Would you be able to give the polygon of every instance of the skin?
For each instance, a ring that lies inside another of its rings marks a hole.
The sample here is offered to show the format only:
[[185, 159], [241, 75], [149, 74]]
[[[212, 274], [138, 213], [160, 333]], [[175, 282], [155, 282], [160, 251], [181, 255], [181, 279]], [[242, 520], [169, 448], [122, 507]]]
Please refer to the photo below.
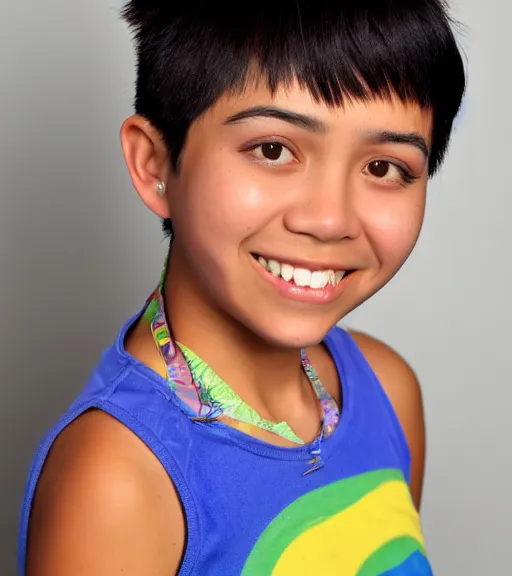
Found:
[[[161, 218], [172, 217], [175, 234], [165, 289], [166, 306], [176, 338], [205, 359], [247, 403], [268, 419], [287, 422], [306, 442], [317, 436], [321, 419], [318, 403], [300, 367], [299, 348], [305, 347], [324, 385], [341, 405], [338, 376], [322, 340], [328, 329], [390, 281], [410, 254], [420, 233], [425, 205], [428, 160], [418, 146], [408, 143], [381, 142], [378, 133], [414, 134], [430, 146], [431, 114], [412, 104], [405, 105], [394, 99], [347, 103], [341, 108], [328, 108], [295, 85], [271, 95], [264, 86], [253, 85], [240, 94], [224, 96], [191, 126], [177, 175], [173, 172], [168, 154], [157, 131], [138, 115], [125, 120], [121, 133], [122, 146], [132, 181], [144, 203]], [[185, 547], [185, 522], [177, 492], [154, 455], [129, 431], [104, 413], [90, 411], [61, 433], [50, 453], [37, 490], [30, 524], [27, 569], [27, 576], [138, 575], [153, 576], [177, 573]], [[413, 371], [399, 355], [384, 344], [362, 333], [352, 335], [380, 380], [395, 409], [406, 436], [412, 455], [411, 493], [418, 509], [420, 505], [425, 453], [425, 437], [421, 391]], [[305, 304], [282, 297], [258, 271], [251, 253], [274, 257], [281, 261], [308, 260], [318, 269], [334, 268], [355, 270], [337, 299], [324, 305]], [[155, 371], [165, 376], [165, 369], [146, 326], [136, 325], [126, 343], [127, 350]], [[315, 119], [310, 126], [296, 125], [278, 118], [263, 117], [228, 120], [257, 106], [272, 106]], [[269, 164], [258, 145], [267, 142], [286, 145], [278, 161]], [[255, 428], [249, 432], [269, 442], [289, 446], [287, 441]], [[415, 181], [405, 185], [394, 165], [408, 168]], [[391, 162], [388, 171], [375, 177], [373, 161]], [[155, 194], [158, 181], [166, 182], [166, 195]], [[261, 374], [262, 362], [272, 371]]]

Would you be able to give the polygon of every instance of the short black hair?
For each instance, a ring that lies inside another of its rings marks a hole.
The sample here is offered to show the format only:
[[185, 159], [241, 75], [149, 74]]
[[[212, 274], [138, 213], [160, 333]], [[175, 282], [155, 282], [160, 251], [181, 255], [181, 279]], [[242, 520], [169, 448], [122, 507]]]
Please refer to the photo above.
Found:
[[[178, 170], [180, 157], [190, 125], [223, 95], [243, 88], [255, 66], [272, 91], [296, 80], [317, 100], [333, 106], [341, 105], [347, 97], [360, 100], [397, 95], [403, 102], [412, 101], [433, 112], [432, 145], [429, 162], [429, 175], [433, 175], [441, 164], [448, 145], [454, 119], [459, 109], [466, 85], [463, 60], [454, 35], [454, 26], [443, 0], [262, 0], [256, 2], [177, 0], [129, 0], [121, 13], [134, 33], [137, 59], [135, 111], [150, 121], [161, 133], [169, 152], [174, 169]], [[167, 234], [172, 234], [171, 221], [165, 220], [162, 227]]]

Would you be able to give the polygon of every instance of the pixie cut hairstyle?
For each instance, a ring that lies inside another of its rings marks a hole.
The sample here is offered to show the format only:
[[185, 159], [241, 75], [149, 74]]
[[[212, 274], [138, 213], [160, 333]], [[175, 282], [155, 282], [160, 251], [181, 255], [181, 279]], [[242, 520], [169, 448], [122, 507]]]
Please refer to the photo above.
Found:
[[[393, 95], [405, 103], [412, 102], [433, 113], [432, 145], [429, 158], [429, 176], [433, 175], [441, 164], [448, 144], [454, 119], [459, 109], [465, 88], [464, 66], [445, 3], [441, 0], [261, 0], [247, 2], [231, 0], [190, 1], [176, 0], [129, 0], [121, 12], [134, 34], [137, 62], [135, 111], [147, 119], [161, 134], [168, 149], [173, 167], [178, 171], [180, 157], [190, 125], [223, 95], [243, 91], [254, 72], [265, 82], [272, 94], [281, 86], [289, 86], [295, 81], [310, 92], [313, 98], [330, 106], [342, 106], [347, 99], [359, 100], [386, 99]], [[171, 222], [165, 220], [164, 231], [172, 233]]]

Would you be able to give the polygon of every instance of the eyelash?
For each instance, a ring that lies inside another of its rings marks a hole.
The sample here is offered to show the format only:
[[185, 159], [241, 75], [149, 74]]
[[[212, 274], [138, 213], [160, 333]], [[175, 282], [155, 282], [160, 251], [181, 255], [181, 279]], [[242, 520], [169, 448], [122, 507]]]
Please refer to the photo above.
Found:
[[402, 183], [404, 186], [412, 184], [418, 180], [418, 177], [414, 176], [409, 170], [402, 166], [387, 160], [384, 161], [388, 163], [399, 171], [401, 177]]
[[[253, 143], [243, 149], [242, 152], [247, 153], [253, 152], [258, 149], [266, 145], [274, 145], [282, 147], [283, 149], [287, 151], [296, 159], [297, 156], [294, 152], [291, 147], [287, 142], [286, 144], [276, 139], [270, 139], [268, 140], [262, 141], [255, 143]], [[272, 162], [272, 160], [261, 160], [255, 160], [264, 165], [277, 168], [281, 166]]]
[[[384, 162], [399, 171], [400, 176], [400, 180], [399, 184], [404, 187], [414, 183], [420, 178], [412, 174], [412, 172], [403, 166], [390, 160], [384, 159], [376, 159], [365, 165], [365, 169], [372, 164], [376, 162]], [[266, 145], [277, 145], [288, 151], [296, 159], [296, 154], [291, 149], [289, 145], [283, 143], [277, 139], [274, 140], [267, 140], [252, 144], [242, 150], [243, 152], [248, 153], [252, 152]], [[277, 168], [280, 165], [274, 164], [271, 160], [265, 161], [260, 159], [259, 162], [265, 165]], [[369, 175], [376, 180], [385, 180]], [[286, 164], [283, 166], [287, 166], [290, 164]]]

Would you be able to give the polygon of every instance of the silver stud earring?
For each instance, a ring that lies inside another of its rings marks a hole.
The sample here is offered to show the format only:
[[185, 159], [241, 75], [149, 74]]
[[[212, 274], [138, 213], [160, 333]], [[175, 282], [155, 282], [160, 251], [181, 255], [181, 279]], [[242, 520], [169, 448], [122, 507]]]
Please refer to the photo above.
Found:
[[166, 187], [164, 182], [163, 181], [159, 181], [156, 186], [158, 196], [164, 196], [166, 191]]

